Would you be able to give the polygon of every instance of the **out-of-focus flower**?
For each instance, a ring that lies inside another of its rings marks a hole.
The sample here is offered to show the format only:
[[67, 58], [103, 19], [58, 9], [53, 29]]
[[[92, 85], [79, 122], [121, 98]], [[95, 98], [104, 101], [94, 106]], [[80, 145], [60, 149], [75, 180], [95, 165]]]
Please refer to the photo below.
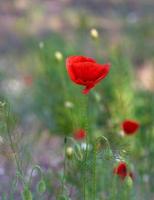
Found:
[[4, 137], [0, 136], [0, 144], [3, 143], [3, 138]]
[[138, 122], [134, 120], [128, 120], [130, 119], [126, 120], [122, 123], [122, 128], [125, 134], [127, 135], [131, 135], [136, 133], [140, 126]]
[[56, 51], [54, 55], [56, 60], [59, 62], [63, 60], [63, 56], [61, 52], [60, 51]]
[[66, 150], [66, 155], [69, 159], [72, 158], [73, 154], [74, 151], [72, 147], [67, 147]]
[[0, 101], [0, 107], [3, 107], [7, 104], [5, 102]]
[[74, 104], [73, 103], [69, 101], [65, 101], [64, 106], [67, 108], [73, 108], [74, 106]]
[[118, 175], [121, 179], [122, 180], [123, 180], [128, 176], [132, 178], [133, 180], [133, 173], [128, 171], [127, 166], [128, 165], [124, 162], [119, 162], [118, 166], [114, 168], [113, 173]]
[[74, 138], [77, 140], [83, 140], [86, 136], [86, 131], [83, 129], [78, 129], [80, 130], [76, 130], [74, 133]]
[[30, 75], [26, 75], [23, 77], [25, 85], [30, 86], [33, 84], [33, 77]]
[[88, 57], [82, 56], [71, 56], [67, 58], [66, 63], [66, 67], [71, 80], [75, 83], [81, 85], [85, 86], [84, 91], [83, 89], [83, 94], [85, 94], [89, 93], [90, 89], [91, 89], [99, 82], [106, 77], [109, 72], [110, 68], [110, 64], [99, 64], [93, 59]]
[[98, 31], [94, 28], [90, 30], [90, 34], [93, 39], [97, 39], [99, 36], [99, 35]]
[[40, 41], [42, 42], [39, 42], [39, 47], [40, 49], [44, 48], [44, 42]]

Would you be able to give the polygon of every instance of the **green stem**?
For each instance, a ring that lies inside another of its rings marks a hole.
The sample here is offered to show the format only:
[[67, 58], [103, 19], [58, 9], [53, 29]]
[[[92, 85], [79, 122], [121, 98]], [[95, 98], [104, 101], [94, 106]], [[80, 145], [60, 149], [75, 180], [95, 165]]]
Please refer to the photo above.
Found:
[[22, 171], [19, 160], [16, 154], [16, 150], [14, 145], [10, 131], [9, 117], [10, 117], [9, 109], [8, 107], [8, 112], [6, 118], [6, 128], [9, 141], [12, 152], [13, 152], [14, 160], [16, 164], [18, 172], [22, 175]]
[[94, 141], [93, 148], [93, 200], [97, 199], [96, 198], [96, 167], [97, 156], [96, 152], [97, 154], [96, 149], [96, 144]]
[[63, 172], [62, 185], [62, 190], [61, 192], [63, 195], [64, 191], [65, 184], [66, 170], [66, 148], [67, 138], [65, 135], [64, 142], [64, 163]]
[[86, 137], [86, 149], [85, 154], [84, 169], [83, 183], [84, 193], [84, 200], [85, 200], [89, 199], [87, 197], [87, 189], [86, 185], [87, 187], [87, 181], [88, 183], [87, 178], [87, 169], [88, 171], [87, 166], [88, 151], [89, 135], [88, 120], [88, 102], [89, 104], [88, 100], [88, 96], [86, 96], [85, 109], [85, 120], [86, 118], [85, 125], [85, 129], [87, 134]]

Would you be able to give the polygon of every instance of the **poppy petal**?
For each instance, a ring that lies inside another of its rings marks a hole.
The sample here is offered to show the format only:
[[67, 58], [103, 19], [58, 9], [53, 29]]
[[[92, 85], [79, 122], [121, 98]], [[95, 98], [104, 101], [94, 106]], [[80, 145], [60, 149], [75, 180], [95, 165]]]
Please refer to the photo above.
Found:
[[108, 64], [101, 65], [102, 67], [102, 69], [100, 69], [100, 73], [97, 80], [95, 81], [95, 85], [97, 83], [106, 77], [109, 72], [110, 68], [110, 64], [106, 63]]
[[97, 62], [93, 59], [89, 57], [81, 56], [71, 56], [66, 59], [66, 64], [67, 66], [75, 63], [90, 62], [96, 63], [94, 62]]
[[91, 83], [92, 84], [88, 84], [83, 90], [82, 93], [84, 94], [88, 94], [91, 88], [93, 88], [95, 85]]

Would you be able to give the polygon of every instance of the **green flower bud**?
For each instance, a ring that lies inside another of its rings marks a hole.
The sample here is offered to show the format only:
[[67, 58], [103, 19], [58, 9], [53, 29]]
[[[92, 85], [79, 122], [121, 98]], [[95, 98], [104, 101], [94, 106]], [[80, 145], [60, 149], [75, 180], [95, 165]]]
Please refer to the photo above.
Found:
[[28, 187], [29, 186], [25, 186], [25, 187], [22, 194], [22, 199], [25, 200], [32, 200], [32, 194]]
[[97, 30], [93, 28], [93, 29], [90, 30], [90, 34], [93, 40], [94, 39], [98, 39], [99, 35], [99, 34]]
[[67, 147], [66, 150], [66, 154], [67, 158], [71, 159], [73, 155], [73, 153], [74, 151], [72, 147]]
[[127, 188], [131, 189], [133, 185], [133, 181], [131, 177], [129, 176], [128, 175], [125, 179], [125, 183]]
[[108, 149], [106, 150], [104, 155], [105, 159], [109, 160], [113, 158], [113, 153], [111, 149]]
[[44, 193], [46, 190], [46, 185], [44, 180], [42, 178], [42, 180], [38, 182], [37, 187], [37, 191], [40, 193]]
[[63, 56], [61, 52], [57, 51], [56, 51], [54, 55], [56, 60], [59, 62], [63, 60]]

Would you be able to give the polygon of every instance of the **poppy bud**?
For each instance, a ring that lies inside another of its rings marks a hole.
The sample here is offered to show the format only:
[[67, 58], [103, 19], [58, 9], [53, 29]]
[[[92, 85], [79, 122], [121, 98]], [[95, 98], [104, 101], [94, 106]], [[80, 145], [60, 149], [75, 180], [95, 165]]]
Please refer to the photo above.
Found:
[[63, 60], [63, 56], [61, 52], [57, 51], [56, 51], [54, 55], [57, 62], [58, 61], [59, 62]]
[[108, 149], [106, 150], [104, 155], [105, 159], [109, 160], [113, 158], [113, 153], [111, 149]]
[[73, 149], [72, 147], [67, 147], [66, 150], [66, 154], [69, 159], [71, 159], [73, 155], [74, 150]]
[[32, 200], [32, 194], [28, 187], [29, 186], [25, 186], [24, 190], [22, 194], [22, 199], [25, 200]]
[[131, 189], [133, 185], [133, 181], [131, 177], [129, 176], [127, 176], [124, 181], [126, 185], [129, 189]]
[[69, 101], [65, 101], [64, 106], [67, 108], [73, 108], [74, 106], [74, 104], [73, 103]]
[[42, 49], [44, 47], [44, 43], [41, 41], [39, 44], [39, 48]]
[[44, 193], [46, 190], [46, 185], [44, 180], [42, 178], [42, 180], [38, 182], [37, 187], [37, 191], [40, 193]]
[[90, 30], [90, 34], [93, 40], [94, 39], [98, 39], [99, 35], [99, 34], [97, 30], [93, 28], [93, 29]]

